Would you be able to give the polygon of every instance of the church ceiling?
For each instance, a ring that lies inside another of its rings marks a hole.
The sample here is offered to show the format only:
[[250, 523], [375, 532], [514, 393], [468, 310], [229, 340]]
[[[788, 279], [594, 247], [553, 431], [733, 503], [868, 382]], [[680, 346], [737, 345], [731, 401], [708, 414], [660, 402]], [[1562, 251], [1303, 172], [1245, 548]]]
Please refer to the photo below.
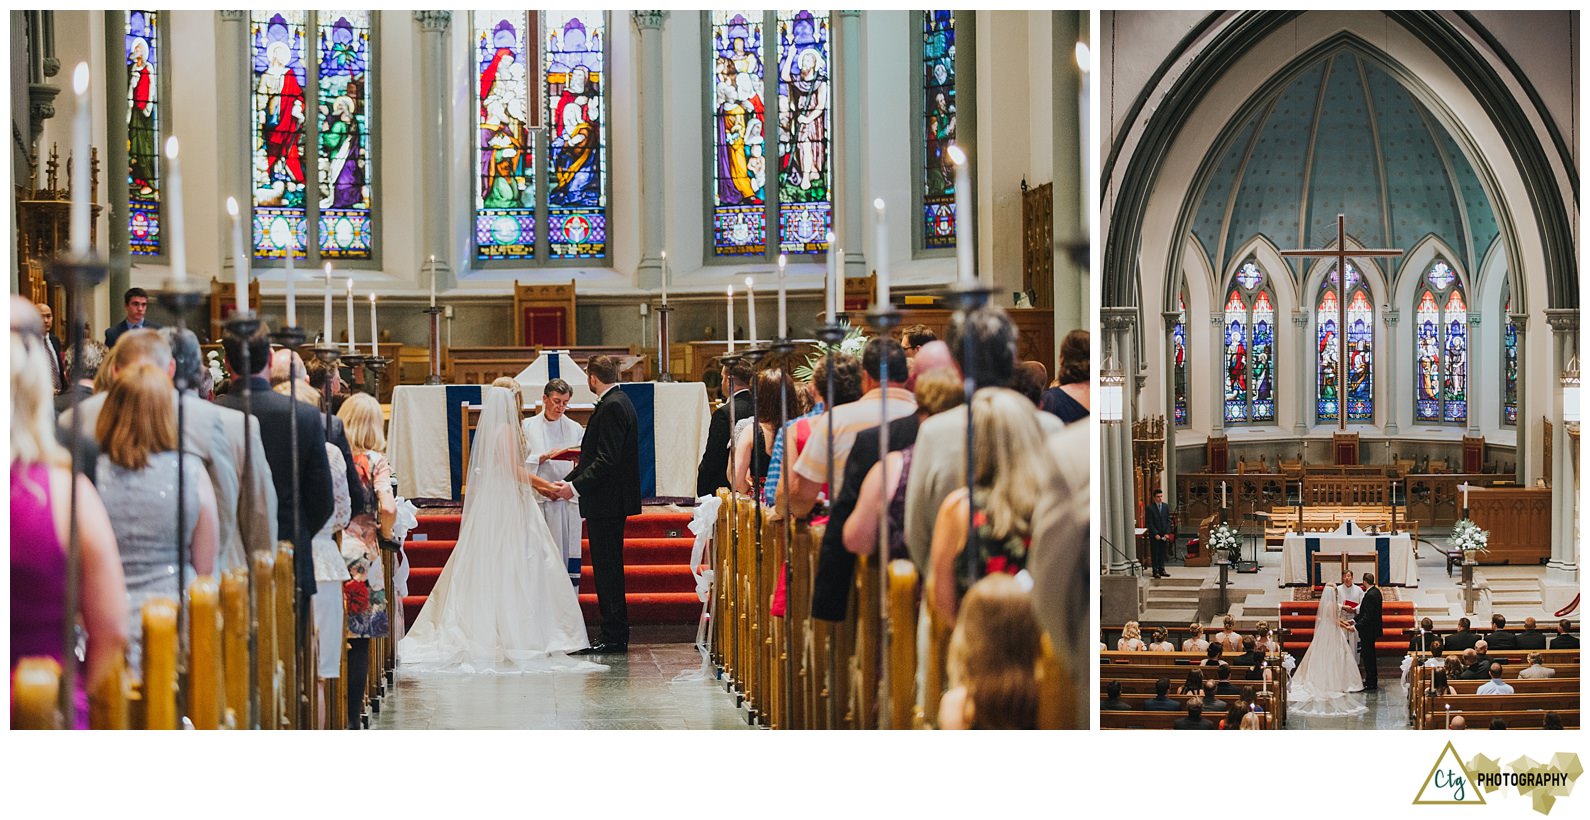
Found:
[[1231, 125], [1231, 138], [1208, 163], [1214, 167], [1192, 219], [1192, 231], [1211, 260], [1223, 271], [1242, 260], [1233, 257], [1254, 236], [1263, 235], [1280, 247], [1323, 247], [1335, 241], [1335, 215], [1345, 213], [1350, 237], [1362, 246], [1410, 248], [1432, 233], [1454, 250], [1460, 264], [1472, 271], [1498, 234], [1497, 219], [1475, 171], [1441, 121], [1380, 64], [1349, 48], [1334, 50], [1301, 72], [1263, 104], [1246, 107], [1247, 115]]

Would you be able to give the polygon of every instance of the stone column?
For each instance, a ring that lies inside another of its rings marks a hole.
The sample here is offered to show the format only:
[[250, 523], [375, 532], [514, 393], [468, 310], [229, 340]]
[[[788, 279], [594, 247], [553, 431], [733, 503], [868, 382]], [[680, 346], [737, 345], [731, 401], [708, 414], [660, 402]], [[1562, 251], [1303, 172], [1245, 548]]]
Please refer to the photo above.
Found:
[[1056, 341], [1072, 328], [1088, 327], [1088, 275], [1084, 265], [1069, 250], [1074, 243], [1088, 243], [1089, 230], [1082, 206], [1087, 179], [1082, 166], [1081, 90], [1086, 78], [1076, 60], [1074, 43], [1087, 38], [1088, 11], [1057, 10], [1052, 12], [1053, 49], [1051, 59], [1053, 78], [1053, 237], [1054, 253], [1053, 312]]
[[1559, 381], [1561, 373], [1566, 370], [1578, 347], [1578, 311], [1574, 309], [1547, 309], [1547, 320], [1552, 330], [1553, 355], [1549, 377], [1551, 381], [1553, 433], [1552, 440], [1552, 529], [1551, 554], [1543, 586], [1568, 585], [1577, 587], [1579, 579], [1579, 547], [1577, 543], [1575, 522], [1577, 487], [1575, 464], [1576, 453], [1563, 420], [1563, 396]]
[[[1293, 426], [1293, 434], [1300, 438], [1305, 435], [1314, 419], [1315, 406], [1313, 390], [1316, 380], [1309, 374], [1319, 372], [1309, 367], [1310, 357], [1301, 354], [1294, 362], [1296, 374], [1296, 387], [1295, 418]], [[1299, 342], [1300, 352], [1314, 349], [1308, 333], [1309, 311], [1300, 308], [1293, 310], [1290, 319], [1294, 328], [1293, 337]], [[1345, 412], [1345, 402], [1342, 389], [1346, 378], [1338, 376], [1339, 412]], [[1282, 358], [1272, 352], [1273, 360]], [[1314, 360], [1315, 369], [1320, 365]]]
[[[1529, 452], [1529, 442], [1533, 439], [1528, 434], [1529, 428], [1529, 409], [1526, 401], [1527, 371], [1525, 364], [1525, 354], [1529, 313], [1518, 313], [1508, 315], [1515, 328], [1517, 337], [1518, 365], [1516, 390], [1517, 404], [1517, 422], [1515, 426], [1515, 479], [1520, 486], [1530, 486], [1527, 473], [1526, 456]], [[1503, 332], [1505, 342], [1505, 326]]]
[[1224, 312], [1216, 310], [1211, 312], [1209, 317], [1211, 332], [1212, 395], [1215, 399], [1213, 412], [1210, 425], [1211, 435], [1223, 435], [1225, 426], [1224, 415], [1224, 399], [1225, 389]]
[[449, 141], [452, 91], [450, 83], [450, 58], [447, 35], [452, 21], [452, 11], [414, 11], [414, 19], [420, 30], [420, 162], [424, 188], [429, 194], [423, 199], [421, 223], [422, 238], [421, 259], [428, 261], [434, 254], [437, 291], [451, 289], [456, 283], [456, 271], [453, 262], [453, 237], [450, 218], [456, 213], [450, 193], [448, 167], [455, 148]]
[[663, 270], [660, 253], [665, 249], [665, 194], [668, 186], [664, 118], [665, 76], [662, 49], [663, 27], [670, 13], [664, 10], [639, 10], [632, 12], [632, 21], [636, 31], [636, 59], [638, 71], [641, 212], [640, 217], [640, 259], [636, 273], [636, 286], [648, 289], [661, 287]]
[[1163, 381], [1165, 399], [1163, 403], [1166, 426], [1166, 443], [1162, 484], [1168, 502], [1174, 504], [1176, 497], [1176, 454], [1175, 391], [1174, 344], [1173, 331], [1180, 315], [1179, 311], [1163, 311], [1161, 315], [1164, 328], [1164, 351], [1159, 362], [1165, 373]]
[[[253, 189], [251, 173], [251, 100], [250, 77], [247, 65], [250, 12], [245, 10], [221, 10], [219, 14], [217, 50], [217, 119], [222, 125], [218, 134], [217, 157], [222, 169], [218, 176], [223, 196], [235, 196], [247, 220], [246, 225], [252, 226]], [[221, 237], [230, 236], [230, 218], [223, 208], [213, 208], [213, 228]], [[252, 227], [245, 227], [245, 252], [254, 247]], [[224, 242], [221, 254], [223, 260], [233, 257], [231, 242]], [[223, 273], [222, 279], [236, 275]], [[162, 123], [170, 129], [168, 120]], [[169, 17], [163, 22], [169, 25]]]
[[1400, 311], [1394, 308], [1382, 310], [1382, 320], [1386, 330], [1382, 347], [1384, 354], [1377, 357], [1379, 364], [1374, 368], [1381, 373], [1384, 386], [1381, 392], [1383, 409], [1381, 413], [1385, 419], [1384, 432], [1387, 437], [1398, 435], [1400, 431], [1398, 416], [1399, 396], [1406, 392], [1400, 390], [1395, 375], [1396, 369], [1401, 361], [1398, 352], [1398, 334], [1397, 330], [1400, 319]]
[[1103, 499], [1104, 526], [1101, 533], [1107, 542], [1102, 547], [1109, 574], [1125, 574], [1137, 566], [1135, 538], [1135, 507], [1133, 503], [1133, 460], [1132, 423], [1135, 418], [1136, 397], [1133, 388], [1138, 367], [1135, 347], [1137, 310], [1131, 306], [1101, 309], [1101, 323], [1105, 339], [1105, 356], [1128, 379], [1122, 390], [1122, 420], [1118, 423], [1102, 423], [1101, 438], [1104, 488]]
[[1468, 371], [1465, 382], [1465, 392], [1467, 404], [1467, 435], [1473, 437], [1481, 436], [1479, 416], [1476, 400], [1479, 394], [1474, 388], [1481, 383], [1478, 372], [1480, 339], [1481, 313], [1471, 309], [1468, 315], [1468, 340], [1467, 363]]
[[831, 165], [831, 194], [836, 244], [845, 251], [844, 276], [866, 276], [869, 268], [864, 250], [864, 239], [867, 235], [863, 204], [865, 197], [862, 169], [865, 163], [861, 137], [862, 123], [861, 106], [864, 62], [861, 34], [861, 10], [850, 9], [837, 11], [834, 64], [831, 68], [831, 110], [832, 114]]
[[[106, 98], [106, 129], [107, 143], [100, 170], [101, 187], [108, 216], [106, 226], [107, 294], [122, 294], [130, 285], [130, 258], [128, 228], [129, 192], [127, 184], [109, 184], [111, 180], [126, 176], [124, 171], [119, 176], [113, 170], [128, 168], [127, 133], [127, 102], [125, 94], [111, 93]], [[105, 11], [105, 41], [107, 58], [104, 68], [107, 89], [126, 90], [128, 83], [128, 70], [124, 62], [114, 57], [124, 53], [126, 11]], [[109, 296], [112, 306], [117, 296]]]

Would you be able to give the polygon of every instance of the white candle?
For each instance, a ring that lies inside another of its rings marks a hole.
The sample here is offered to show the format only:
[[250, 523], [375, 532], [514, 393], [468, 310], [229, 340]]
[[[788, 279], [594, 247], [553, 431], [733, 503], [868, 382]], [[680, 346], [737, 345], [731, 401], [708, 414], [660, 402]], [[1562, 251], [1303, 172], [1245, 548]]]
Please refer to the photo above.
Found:
[[844, 254], [843, 249], [839, 247], [836, 251], [836, 271], [831, 314], [836, 321], [844, 309], [844, 277], [843, 262]]
[[757, 344], [759, 340], [754, 294], [753, 277], [747, 276], [745, 281], [746, 285], [746, 292], [748, 304], [749, 344], [753, 346]]
[[347, 350], [351, 354], [356, 352], [355, 316], [354, 303], [354, 283], [351, 276], [347, 280], [347, 309], [346, 313], [347, 325]]
[[174, 135], [167, 139], [165, 148], [168, 161], [168, 176], [167, 187], [170, 207], [168, 217], [170, 223], [171, 251], [172, 266], [174, 279], [181, 281], [186, 279], [186, 269], [182, 198], [182, 183], [178, 156], [179, 148], [178, 140]]
[[877, 306], [880, 310], [888, 306], [890, 299], [890, 280], [888, 251], [886, 210], [884, 201], [880, 198], [874, 200], [875, 217], [874, 232], [874, 253], [876, 257], [877, 287]]
[[1225, 509], [1227, 502], [1227, 492], [1226, 481], [1221, 481], [1221, 507]]
[[829, 231], [826, 236], [828, 252], [827, 259], [827, 269], [825, 275], [824, 307], [829, 323], [833, 323], [836, 317], [833, 311], [836, 264], [836, 251], [834, 244], [835, 236], [833, 232]]
[[[237, 311], [241, 314], [249, 311], [248, 290], [249, 270], [244, 252], [239, 207], [235, 197], [228, 197], [226, 201], [226, 209], [232, 220], [232, 238], [236, 284], [236, 295]], [[293, 254], [289, 250], [289, 258]]]
[[436, 305], [436, 273], [435, 256], [431, 255], [429, 259], [430, 271], [431, 275], [430, 282], [430, 307], [434, 308]]
[[733, 286], [729, 285], [727, 289], [727, 352], [732, 354], [735, 348], [734, 331], [734, 309]]
[[285, 275], [286, 287], [286, 323], [288, 327], [297, 327], [295, 280], [296, 278], [295, 264], [296, 248], [296, 238], [294, 238], [286, 259]]
[[377, 317], [376, 294], [372, 291], [369, 296], [371, 329], [371, 353], [372, 357], [379, 357], [379, 339], [377, 325]]
[[87, 62], [79, 62], [74, 70], [73, 79], [76, 106], [74, 119], [71, 176], [70, 246], [73, 256], [84, 257], [90, 253], [91, 213], [91, 168], [90, 157], [91, 117], [88, 95], [90, 73]]
[[778, 305], [778, 332], [780, 340], [789, 338], [787, 319], [786, 294], [786, 273], [787, 257], [784, 253], [779, 255], [778, 282], [779, 286]]
[[963, 285], [970, 285], [975, 279], [975, 271], [972, 223], [971, 185], [969, 177], [969, 158], [958, 145], [951, 145], [947, 152], [955, 165], [955, 202], [956, 240], [959, 283]]
[[1464, 510], [1468, 510], [1469, 505], [1468, 501], [1469, 485], [1466, 481], [1465, 483], [1461, 485], [1462, 495], [1462, 502]]
[[324, 309], [322, 339], [323, 343], [331, 344], [333, 339], [332, 332], [332, 264], [328, 261], [324, 267], [325, 274], [324, 283]]
[[668, 279], [668, 271], [666, 249], [661, 252], [661, 280], [662, 306], [666, 307], [668, 303], [668, 293], [667, 289]]

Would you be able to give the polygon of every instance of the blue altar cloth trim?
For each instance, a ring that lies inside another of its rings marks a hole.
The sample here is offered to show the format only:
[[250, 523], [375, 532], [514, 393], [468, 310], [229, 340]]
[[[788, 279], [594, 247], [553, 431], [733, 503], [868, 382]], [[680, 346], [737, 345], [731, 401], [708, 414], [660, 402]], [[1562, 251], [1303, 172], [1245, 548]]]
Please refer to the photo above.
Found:
[[656, 452], [655, 443], [656, 429], [655, 406], [655, 389], [652, 383], [629, 383], [619, 385], [631, 402], [636, 412], [638, 423], [637, 435], [639, 448], [640, 492], [642, 498], [656, 496]]
[[1310, 585], [1316, 585], [1320, 583], [1317, 573], [1318, 567], [1313, 558], [1320, 548], [1320, 540], [1316, 537], [1305, 538], [1305, 563]]
[[548, 372], [548, 381], [561, 378], [561, 356], [556, 353], [553, 353], [547, 356]]
[[475, 405], [481, 404], [481, 386], [447, 386], [445, 390], [447, 406], [444, 411], [447, 424], [449, 467], [451, 482], [451, 498], [455, 501], [461, 500], [464, 481], [462, 462], [462, 454], [469, 443], [465, 438], [464, 419], [460, 410], [460, 404], [465, 402]]

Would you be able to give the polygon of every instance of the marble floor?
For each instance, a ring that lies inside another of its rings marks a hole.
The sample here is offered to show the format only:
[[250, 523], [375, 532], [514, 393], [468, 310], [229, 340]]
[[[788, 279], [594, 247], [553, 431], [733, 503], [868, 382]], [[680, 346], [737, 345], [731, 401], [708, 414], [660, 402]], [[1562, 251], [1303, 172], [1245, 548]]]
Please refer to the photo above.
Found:
[[674, 680], [678, 674], [702, 667], [697, 649], [690, 643], [631, 644], [628, 655], [596, 658], [608, 667], [606, 671], [507, 675], [472, 675], [398, 672], [396, 684], [371, 722], [371, 729], [742, 729], [748, 727], [734, 700], [716, 680]]
[[1369, 710], [1364, 714], [1348, 717], [1323, 717], [1288, 714], [1286, 729], [1291, 730], [1308, 730], [1331, 729], [1350, 730], [1359, 729], [1402, 730], [1410, 729], [1408, 722], [1408, 693], [1397, 681], [1395, 669], [1386, 664], [1381, 671], [1380, 685], [1377, 691], [1361, 693]]

